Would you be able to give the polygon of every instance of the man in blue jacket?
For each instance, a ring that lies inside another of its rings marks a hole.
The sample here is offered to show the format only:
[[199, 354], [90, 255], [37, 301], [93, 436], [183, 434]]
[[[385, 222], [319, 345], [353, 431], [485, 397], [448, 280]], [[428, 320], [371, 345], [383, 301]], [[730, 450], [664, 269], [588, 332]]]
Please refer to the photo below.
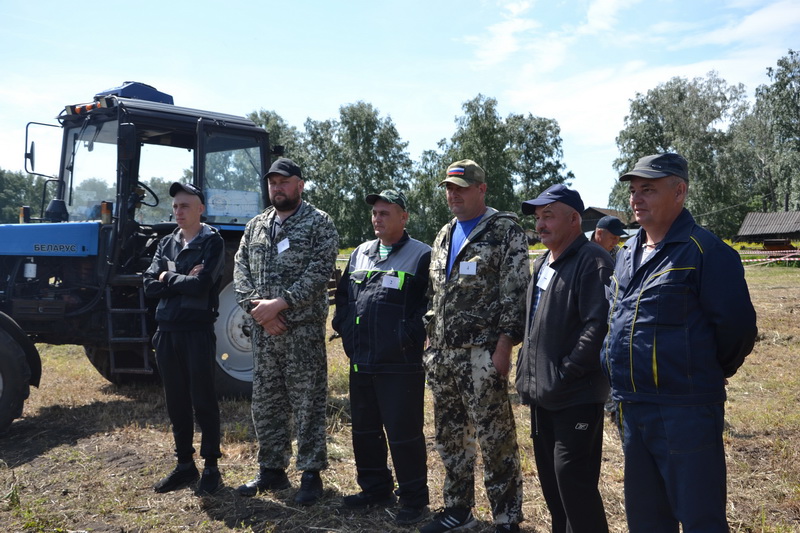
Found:
[[200, 222], [205, 207], [203, 193], [193, 185], [174, 182], [168, 191], [173, 198], [173, 210], [178, 228], [161, 240], [150, 266], [144, 273], [143, 280], [146, 296], [160, 299], [156, 311], [157, 330], [153, 338], [159, 372], [164, 389], [167, 409], [172, 426], [178, 465], [174, 470], [153, 486], [157, 494], [172, 491], [197, 479], [199, 475], [193, 460], [194, 449], [192, 445], [194, 426], [193, 413], [202, 432], [200, 455], [205, 459], [205, 467], [197, 487], [198, 493], [212, 493], [220, 486], [221, 479], [217, 464], [220, 454], [220, 415], [215, 391], [216, 341], [213, 328], [218, 312], [218, 295], [224, 264], [224, 241], [216, 229]]
[[753, 347], [757, 332], [756, 319], [738, 253], [695, 222], [684, 206], [688, 185], [688, 163], [675, 152], [642, 157], [620, 180], [629, 183], [630, 204], [641, 230], [619, 252], [610, 289], [609, 331], [601, 354], [602, 365], [610, 381], [613, 399], [618, 402], [625, 458], [625, 504], [629, 530], [633, 533], [677, 533], [681, 524], [684, 533], [729, 531], [726, 516], [726, 469], [722, 435], [727, 378], [733, 376]]
[[393, 478], [387, 464], [387, 438], [398, 482], [398, 491], [401, 507], [394, 518], [397, 523], [405, 526], [424, 519], [429, 501], [426, 464], [427, 455], [423, 431], [424, 419], [423, 409], [424, 383], [422, 356], [426, 334], [422, 320], [427, 308], [427, 291], [431, 250], [428, 245], [409, 237], [404, 227], [408, 218], [406, 198], [401, 191], [385, 190], [366, 197], [366, 202], [372, 206], [372, 222], [377, 239], [365, 242], [354, 250], [336, 292], [336, 309], [332, 325], [341, 335], [344, 348], [350, 360], [350, 396], [353, 446], [360, 492], [344, 497], [344, 506], [353, 510], [394, 503]]
[[422, 354], [425, 341], [425, 329], [421, 321], [429, 303], [426, 295], [431, 255], [430, 246], [408, 236], [405, 227], [408, 216], [406, 198], [402, 192], [388, 189], [378, 194], [371, 194], [365, 199], [372, 207], [372, 223], [377, 239], [365, 242], [354, 250], [336, 291], [336, 312], [333, 318], [333, 328], [341, 334], [345, 352], [350, 359], [350, 409], [353, 421], [353, 450], [360, 493], [344, 497], [344, 507], [352, 509], [363, 509], [376, 505], [388, 505], [394, 501], [392, 473], [387, 465], [387, 441], [396, 473], [401, 507], [394, 519], [399, 524], [413, 524], [424, 519], [428, 502], [427, 454], [425, 447], [423, 404], [425, 377], [422, 368]]

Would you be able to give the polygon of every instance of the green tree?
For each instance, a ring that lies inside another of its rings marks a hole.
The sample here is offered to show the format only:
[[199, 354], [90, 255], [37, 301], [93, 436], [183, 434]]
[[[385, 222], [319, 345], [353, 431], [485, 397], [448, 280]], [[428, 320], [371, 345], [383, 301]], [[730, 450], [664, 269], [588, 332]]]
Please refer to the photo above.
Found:
[[[699, 222], [723, 237], [734, 235], [747, 209], [748, 194], [742, 183], [725, 168], [725, 154], [731, 147], [731, 134], [722, 127], [740, 117], [746, 108], [744, 86], [730, 85], [711, 71], [706, 78], [687, 79], [676, 77], [644, 94], [638, 94], [631, 102], [630, 113], [625, 119], [625, 125], [616, 140], [620, 153], [613, 166], [620, 174], [630, 170], [638, 159], [646, 155], [664, 152], [678, 152], [689, 161], [690, 183], [687, 205]], [[625, 184], [618, 184], [610, 195], [609, 204], [613, 207], [620, 208], [625, 195]]]
[[[434, 189], [443, 178], [446, 167], [452, 162], [463, 159], [473, 159], [487, 172], [487, 204], [497, 209], [519, 213], [521, 202], [535, 196], [554, 183], [565, 183], [574, 178], [562, 162], [563, 153], [558, 123], [554, 120], [522, 114], [511, 114], [504, 119], [499, 114], [496, 99], [479, 94], [462, 105], [464, 114], [456, 118], [456, 130], [449, 141], [439, 141], [439, 152], [427, 152], [415, 170], [414, 185], [420, 208], [425, 215], [421, 217], [424, 223], [437, 225], [431, 228], [417, 228], [425, 235], [435, 234], [444, 222], [439, 219], [446, 206], [443, 194], [436, 194]], [[522, 219], [523, 225], [533, 225], [532, 219]]]
[[445, 148], [445, 159], [448, 164], [463, 159], [471, 159], [480, 165], [486, 173], [487, 186], [486, 203], [500, 210], [518, 212], [517, 198], [514, 193], [513, 166], [512, 156], [508, 149], [511, 143], [507, 126], [497, 111], [497, 100], [480, 94], [462, 105], [464, 114], [456, 119], [456, 130]]
[[28, 175], [22, 172], [12, 172], [0, 168], [0, 223], [19, 223], [20, 206], [31, 206], [31, 217], [40, 217], [44, 177]]
[[387, 188], [395, 188], [403, 191], [407, 190], [411, 172], [412, 162], [406, 151], [407, 143], [401, 139], [390, 117], [382, 118], [376, 108], [364, 101], [340, 107], [339, 119], [319, 122], [308, 119], [306, 124], [303, 166], [304, 175], [308, 181], [308, 196], [310, 200], [333, 217], [338, 229], [341, 247], [352, 247], [373, 236], [370, 222], [368, 206], [363, 202], [366, 195]]
[[772, 84], [760, 86], [755, 93], [757, 101], [754, 114], [768, 133], [753, 129], [754, 134], [761, 133], [766, 146], [772, 141], [771, 158], [765, 164], [764, 175], [767, 179], [761, 188], [770, 198], [773, 209], [787, 211], [800, 208], [800, 191], [797, 186], [797, 176], [800, 172], [800, 53], [789, 49], [788, 55], [779, 59], [776, 67], [766, 69]]
[[523, 201], [534, 197], [550, 186], [560, 183], [569, 183], [575, 178], [571, 171], [566, 172], [566, 166], [562, 163], [563, 152], [559, 126], [556, 120], [529, 115], [514, 114], [507, 116], [506, 123], [509, 139], [509, 155], [511, 159], [512, 174], [518, 186], [517, 191], [518, 200]]
[[268, 131], [270, 142], [273, 147], [279, 145], [284, 147], [284, 155], [296, 161], [299, 165], [299, 160], [304, 155], [303, 140], [303, 136], [294, 126], [290, 126], [279, 114], [274, 111], [261, 109], [261, 110], [249, 113], [248, 118]]
[[446, 202], [444, 188], [438, 185], [444, 178], [445, 171], [450, 162], [445, 161], [441, 153], [434, 150], [427, 150], [422, 153], [419, 161], [415, 163], [412, 175], [412, 185], [408, 193], [409, 207], [409, 220], [407, 224], [407, 229], [410, 235], [426, 243], [432, 243], [439, 229], [452, 217]]
[[[341, 211], [347, 209], [347, 190], [348, 186], [345, 173], [340, 171], [341, 159], [340, 149], [337, 136], [339, 124], [336, 120], [315, 121], [309, 118], [305, 122], [304, 141], [302, 152], [302, 156], [294, 160], [301, 166], [305, 181], [305, 194], [311, 202], [325, 211], [332, 217], [339, 231]], [[342, 242], [340, 234], [340, 246], [344, 246]]]
[[[570, 184], [574, 177], [571, 171], [567, 171], [562, 161], [563, 155], [559, 126], [556, 120], [529, 115], [509, 115], [506, 120], [506, 127], [509, 140], [508, 155], [510, 159], [512, 178], [516, 185], [515, 206], [514, 211], [519, 211], [521, 202], [535, 197], [552, 185], [560, 183]], [[523, 226], [532, 230], [535, 226], [535, 219], [524, 216], [521, 220]]]

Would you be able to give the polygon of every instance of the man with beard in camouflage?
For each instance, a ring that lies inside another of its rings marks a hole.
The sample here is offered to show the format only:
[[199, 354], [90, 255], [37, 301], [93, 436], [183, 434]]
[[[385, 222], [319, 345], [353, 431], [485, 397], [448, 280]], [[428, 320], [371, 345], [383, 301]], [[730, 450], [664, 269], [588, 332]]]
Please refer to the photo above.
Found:
[[426, 316], [430, 347], [425, 357], [427, 378], [433, 394], [437, 447], [445, 467], [444, 497], [445, 509], [420, 531], [424, 533], [434, 533], [471, 528], [477, 524], [471, 512], [474, 505], [474, 471], [477, 441], [480, 445], [484, 466], [484, 483], [491, 506], [497, 532], [517, 532], [522, 518], [522, 479], [514, 418], [508, 395], [511, 347], [521, 341], [524, 327], [525, 293], [530, 275], [526, 237], [514, 214], [500, 212], [484, 204], [487, 187], [483, 169], [471, 160], [462, 160], [448, 166], [446, 178], [439, 184], [445, 186], [448, 205], [455, 218], [443, 227], [434, 241], [430, 268], [431, 307]]
[[256, 478], [237, 488], [239, 494], [250, 497], [267, 490], [287, 489], [290, 485], [286, 472], [292, 453], [292, 427], [296, 427], [297, 447], [296, 468], [303, 471], [295, 503], [311, 505], [321, 497], [323, 490], [319, 471], [327, 467], [325, 407], [327, 396], [327, 371], [325, 341], [325, 326], [328, 309], [327, 287], [338, 251], [338, 235], [330, 216], [300, 199], [304, 184], [300, 168], [290, 159], [280, 158], [271, 167], [265, 178], [268, 182], [271, 206], [247, 224], [235, 260], [234, 279], [237, 301], [251, 315], [252, 339], [254, 356], [252, 414], [259, 445], [258, 460], [260, 469]]

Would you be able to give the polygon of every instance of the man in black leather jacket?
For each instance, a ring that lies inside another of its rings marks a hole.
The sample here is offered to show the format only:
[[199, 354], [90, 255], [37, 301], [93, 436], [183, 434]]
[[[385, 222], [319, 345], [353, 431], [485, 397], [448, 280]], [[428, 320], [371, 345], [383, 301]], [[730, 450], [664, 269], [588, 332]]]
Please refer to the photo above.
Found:
[[595, 243], [588, 241], [581, 231], [582, 200], [577, 192], [558, 183], [545, 191], [537, 198], [522, 204], [523, 214], [535, 214], [537, 232], [549, 251], [535, 262], [527, 299], [526, 328], [518, 365], [516, 383], [522, 402], [531, 406], [534, 450], [542, 491], [551, 514], [553, 533], [600, 533], [608, 529], [603, 503], [598, 489], [603, 439], [603, 405], [608, 396], [609, 387], [600, 368], [599, 354], [607, 328], [608, 303], [604, 293], [613, 269], [609, 254]]

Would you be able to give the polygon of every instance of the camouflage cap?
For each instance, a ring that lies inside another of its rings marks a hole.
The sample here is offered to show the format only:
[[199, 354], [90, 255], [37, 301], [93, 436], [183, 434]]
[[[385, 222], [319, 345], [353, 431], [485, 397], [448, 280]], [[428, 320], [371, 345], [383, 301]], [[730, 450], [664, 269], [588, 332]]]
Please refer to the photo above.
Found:
[[401, 207], [404, 211], [407, 210], [407, 201], [405, 195], [399, 191], [391, 189], [386, 189], [377, 194], [371, 194], [367, 195], [365, 200], [367, 204], [374, 205], [376, 201], [381, 200], [396, 204]]
[[468, 187], [473, 184], [485, 183], [486, 178], [484, 170], [478, 164], [473, 161], [468, 159], [464, 159], [451, 164], [447, 169], [446, 174], [447, 177], [438, 185], [441, 186], [447, 183], [452, 183], [462, 187]]

